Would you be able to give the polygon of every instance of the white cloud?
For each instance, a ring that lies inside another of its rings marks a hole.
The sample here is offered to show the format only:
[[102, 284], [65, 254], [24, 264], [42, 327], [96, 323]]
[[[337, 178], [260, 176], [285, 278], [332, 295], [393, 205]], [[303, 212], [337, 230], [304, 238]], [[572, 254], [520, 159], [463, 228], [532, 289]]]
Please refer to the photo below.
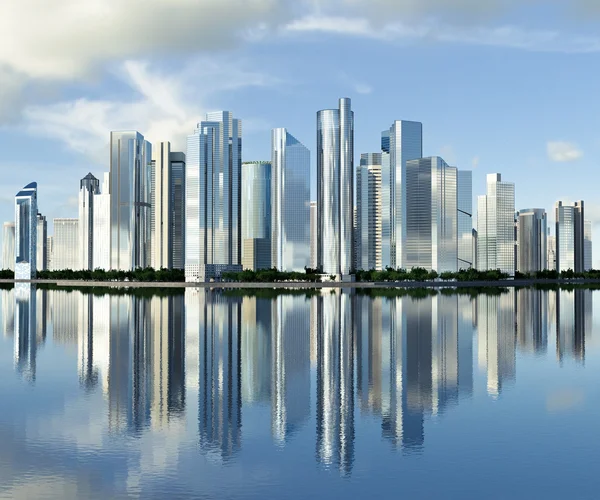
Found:
[[369, 85], [364, 83], [356, 83], [354, 86], [354, 90], [359, 94], [365, 95], [370, 94], [373, 92], [373, 88]]
[[582, 157], [583, 153], [578, 146], [572, 143], [561, 141], [551, 141], [547, 143], [547, 152], [549, 159], [555, 162], [567, 162], [574, 161]]
[[473, 170], [478, 168], [480, 163], [480, 158], [481, 157], [477, 156], [472, 159], [472, 168]]

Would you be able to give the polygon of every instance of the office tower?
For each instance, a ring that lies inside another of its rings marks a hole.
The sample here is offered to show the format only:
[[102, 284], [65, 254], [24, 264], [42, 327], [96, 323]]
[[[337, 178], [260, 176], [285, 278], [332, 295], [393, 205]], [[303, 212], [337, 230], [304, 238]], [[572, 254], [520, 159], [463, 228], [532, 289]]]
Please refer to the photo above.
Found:
[[309, 267], [312, 269], [317, 269], [317, 250], [318, 235], [317, 227], [318, 229], [317, 216], [317, 201], [311, 201], [310, 204], [310, 262]]
[[110, 172], [104, 172], [103, 181], [101, 191], [93, 196], [93, 240], [92, 257], [93, 269], [111, 270], [110, 251], [110, 196], [109, 192], [110, 182]]
[[184, 207], [185, 185], [185, 154], [181, 152], [172, 152], [170, 142], [161, 142], [153, 151], [154, 157], [152, 161], [151, 186], [151, 266], [156, 269], [183, 269], [185, 246], [185, 211]]
[[357, 269], [369, 270], [373, 269], [382, 270], [381, 236], [382, 232], [382, 210], [381, 187], [382, 182], [381, 173], [381, 154], [375, 153], [373, 154], [361, 154], [360, 164], [357, 170], [356, 225], [356, 255]]
[[151, 232], [150, 222], [151, 214], [150, 198], [151, 194], [151, 159], [152, 147], [141, 134], [135, 131], [110, 132], [110, 198], [111, 212], [110, 249], [111, 269], [127, 271], [150, 266], [151, 250], [150, 246]]
[[317, 252], [318, 267], [324, 274], [335, 275], [345, 280], [352, 271], [354, 258], [353, 215], [353, 182], [354, 172], [353, 165], [354, 115], [351, 109], [351, 101], [347, 98], [341, 98], [338, 109], [321, 110], [317, 114], [317, 200], [318, 237]]
[[241, 205], [242, 221], [241, 225], [242, 233], [242, 265], [244, 269], [254, 270], [271, 268], [271, 225], [272, 221], [271, 210], [271, 193], [272, 171], [271, 162], [262, 161], [244, 162], [242, 166], [241, 199]]
[[475, 269], [479, 269], [478, 266], [477, 256], [478, 236], [477, 230], [473, 228], [472, 233], [472, 246], [473, 264], [473, 268]]
[[592, 222], [588, 220], [584, 220], [584, 271], [588, 271], [593, 269], [592, 246]]
[[583, 272], [584, 268], [584, 249], [585, 245], [584, 228], [584, 205], [583, 201], [576, 202], [571, 206], [563, 205], [562, 201], [558, 201], [555, 206], [556, 236], [556, 270], [559, 272], [571, 269], [575, 272]]
[[405, 221], [406, 245], [404, 253], [404, 261], [407, 269], [419, 267], [440, 272], [457, 270], [458, 261], [457, 224], [457, 168], [448, 166], [440, 157], [432, 157], [407, 161], [405, 165], [405, 177], [406, 199]]
[[310, 257], [310, 151], [284, 128], [277, 128], [272, 130], [271, 142], [272, 182], [271, 198], [272, 202], [272, 266], [281, 271], [294, 272], [302, 272], [309, 265]]
[[548, 251], [547, 246], [547, 216], [544, 209], [525, 209], [517, 212], [517, 271], [524, 273], [531, 273], [548, 269], [547, 260]]
[[515, 196], [515, 183], [502, 182], [500, 173], [487, 174], [487, 194], [478, 197], [478, 212], [477, 231], [478, 235], [477, 262], [479, 270], [493, 270], [497, 269], [514, 276], [515, 267], [514, 232]]
[[53, 222], [54, 228], [53, 253], [52, 258], [52, 270], [77, 270], [81, 269], [79, 238], [79, 219], [73, 218], [55, 218]]
[[78, 238], [79, 243], [80, 255], [79, 260], [81, 269], [90, 270], [94, 269], [93, 254], [93, 249], [95, 244], [94, 237], [94, 204], [95, 198], [100, 192], [100, 181], [89, 172], [80, 182], [79, 201], [79, 234]]
[[15, 279], [22, 280], [36, 279], [37, 261], [37, 183], [32, 182], [19, 191], [15, 198]]
[[472, 198], [472, 172], [465, 170], [458, 170], [457, 175], [457, 202], [458, 212], [457, 216], [458, 230], [458, 269], [468, 269], [474, 267], [473, 242], [473, 226], [472, 217], [473, 213]]
[[552, 270], [556, 270], [556, 237], [548, 234], [547, 239], [547, 261], [548, 269]]
[[53, 263], [54, 236], [48, 236], [47, 239], [47, 266], [48, 270], [54, 270]]
[[389, 267], [396, 268], [405, 267], [404, 256], [406, 241], [406, 175], [405, 166], [407, 161], [422, 158], [422, 124], [418, 122], [399, 120], [393, 123], [390, 129], [382, 132], [382, 242], [383, 268]]
[[187, 140], [186, 189], [186, 198], [185, 269], [186, 281], [202, 281], [219, 277], [223, 271], [241, 271], [241, 169], [242, 127], [241, 120], [235, 119], [230, 112], [224, 111], [206, 114], [206, 121], [199, 123], [197, 128]]
[[6, 270], [15, 270], [15, 226], [14, 222], [5, 222], [3, 226], [3, 259], [2, 268]]
[[37, 217], [37, 270], [47, 270], [47, 221], [46, 217], [38, 212]]

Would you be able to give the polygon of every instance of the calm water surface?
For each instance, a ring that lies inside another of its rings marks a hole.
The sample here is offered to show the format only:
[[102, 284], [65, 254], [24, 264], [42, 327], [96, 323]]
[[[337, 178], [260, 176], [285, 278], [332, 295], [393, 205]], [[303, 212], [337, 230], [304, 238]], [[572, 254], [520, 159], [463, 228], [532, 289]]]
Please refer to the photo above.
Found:
[[460, 498], [600, 498], [600, 292], [522, 290], [472, 296], [423, 293], [421, 297], [377, 297], [329, 290], [313, 295], [233, 295], [227, 292], [196, 290], [160, 297], [23, 289], [1, 290], [0, 375], [0, 498]]

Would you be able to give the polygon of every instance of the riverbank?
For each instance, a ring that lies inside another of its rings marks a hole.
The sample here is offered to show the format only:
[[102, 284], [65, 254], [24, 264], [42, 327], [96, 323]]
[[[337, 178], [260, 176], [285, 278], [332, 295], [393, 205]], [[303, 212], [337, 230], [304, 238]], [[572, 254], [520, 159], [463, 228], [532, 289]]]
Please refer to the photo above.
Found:
[[99, 281], [67, 280], [17, 280], [1, 279], [0, 283], [9, 284], [23, 283], [36, 284], [46, 284], [60, 287], [123, 288], [195, 288], [220, 289], [271, 288], [325, 289], [398, 288], [450, 288], [525, 287], [539, 285], [565, 286], [570, 285], [588, 285], [600, 284], [600, 279], [529, 279], [486, 281], [414, 281], [392, 282], [323, 282], [319, 283], [307, 282], [277, 282], [273, 283], [257, 282], [224, 282], [202, 283], [171, 282]]

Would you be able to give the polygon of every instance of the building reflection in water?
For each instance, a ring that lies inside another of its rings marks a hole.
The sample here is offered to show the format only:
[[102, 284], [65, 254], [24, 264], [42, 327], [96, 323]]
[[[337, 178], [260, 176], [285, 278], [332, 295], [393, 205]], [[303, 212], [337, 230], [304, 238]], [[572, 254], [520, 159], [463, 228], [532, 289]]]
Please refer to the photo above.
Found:
[[271, 399], [271, 382], [272, 348], [271, 323], [272, 319], [272, 301], [268, 299], [255, 297], [245, 297], [242, 304], [241, 344], [242, 356], [242, 398], [244, 406], [258, 404], [270, 405]]
[[14, 298], [15, 302], [14, 311], [14, 352], [15, 366], [18, 372], [27, 380], [35, 383], [36, 375], [37, 337], [37, 327], [36, 314], [37, 310], [36, 301], [36, 287], [29, 284], [21, 283], [16, 283], [14, 291]]
[[548, 311], [549, 307], [548, 298], [548, 292], [539, 289], [531, 288], [524, 288], [516, 291], [517, 329], [517, 340], [520, 350], [524, 352], [539, 354], [547, 353], [548, 333], [549, 326], [548, 317]]
[[573, 290], [561, 290], [550, 292], [555, 295], [556, 311], [556, 345], [557, 359], [562, 363], [566, 357], [583, 363], [585, 359], [585, 339], [587, 334], [591, 334], [593, 309], [592, 304], [592, 291], [588, 289], [579, 289]]
[[354, 459], [355, 434], [354, 423], [354, 323], [353, 310], [356, 297], [348, 291], [325, 289], [317, 299], [318, 332], [317, 337], [316, 438], [316, 453], [318, 461], [326, 466], [337, 467], [342, 475], [351, 475]]

